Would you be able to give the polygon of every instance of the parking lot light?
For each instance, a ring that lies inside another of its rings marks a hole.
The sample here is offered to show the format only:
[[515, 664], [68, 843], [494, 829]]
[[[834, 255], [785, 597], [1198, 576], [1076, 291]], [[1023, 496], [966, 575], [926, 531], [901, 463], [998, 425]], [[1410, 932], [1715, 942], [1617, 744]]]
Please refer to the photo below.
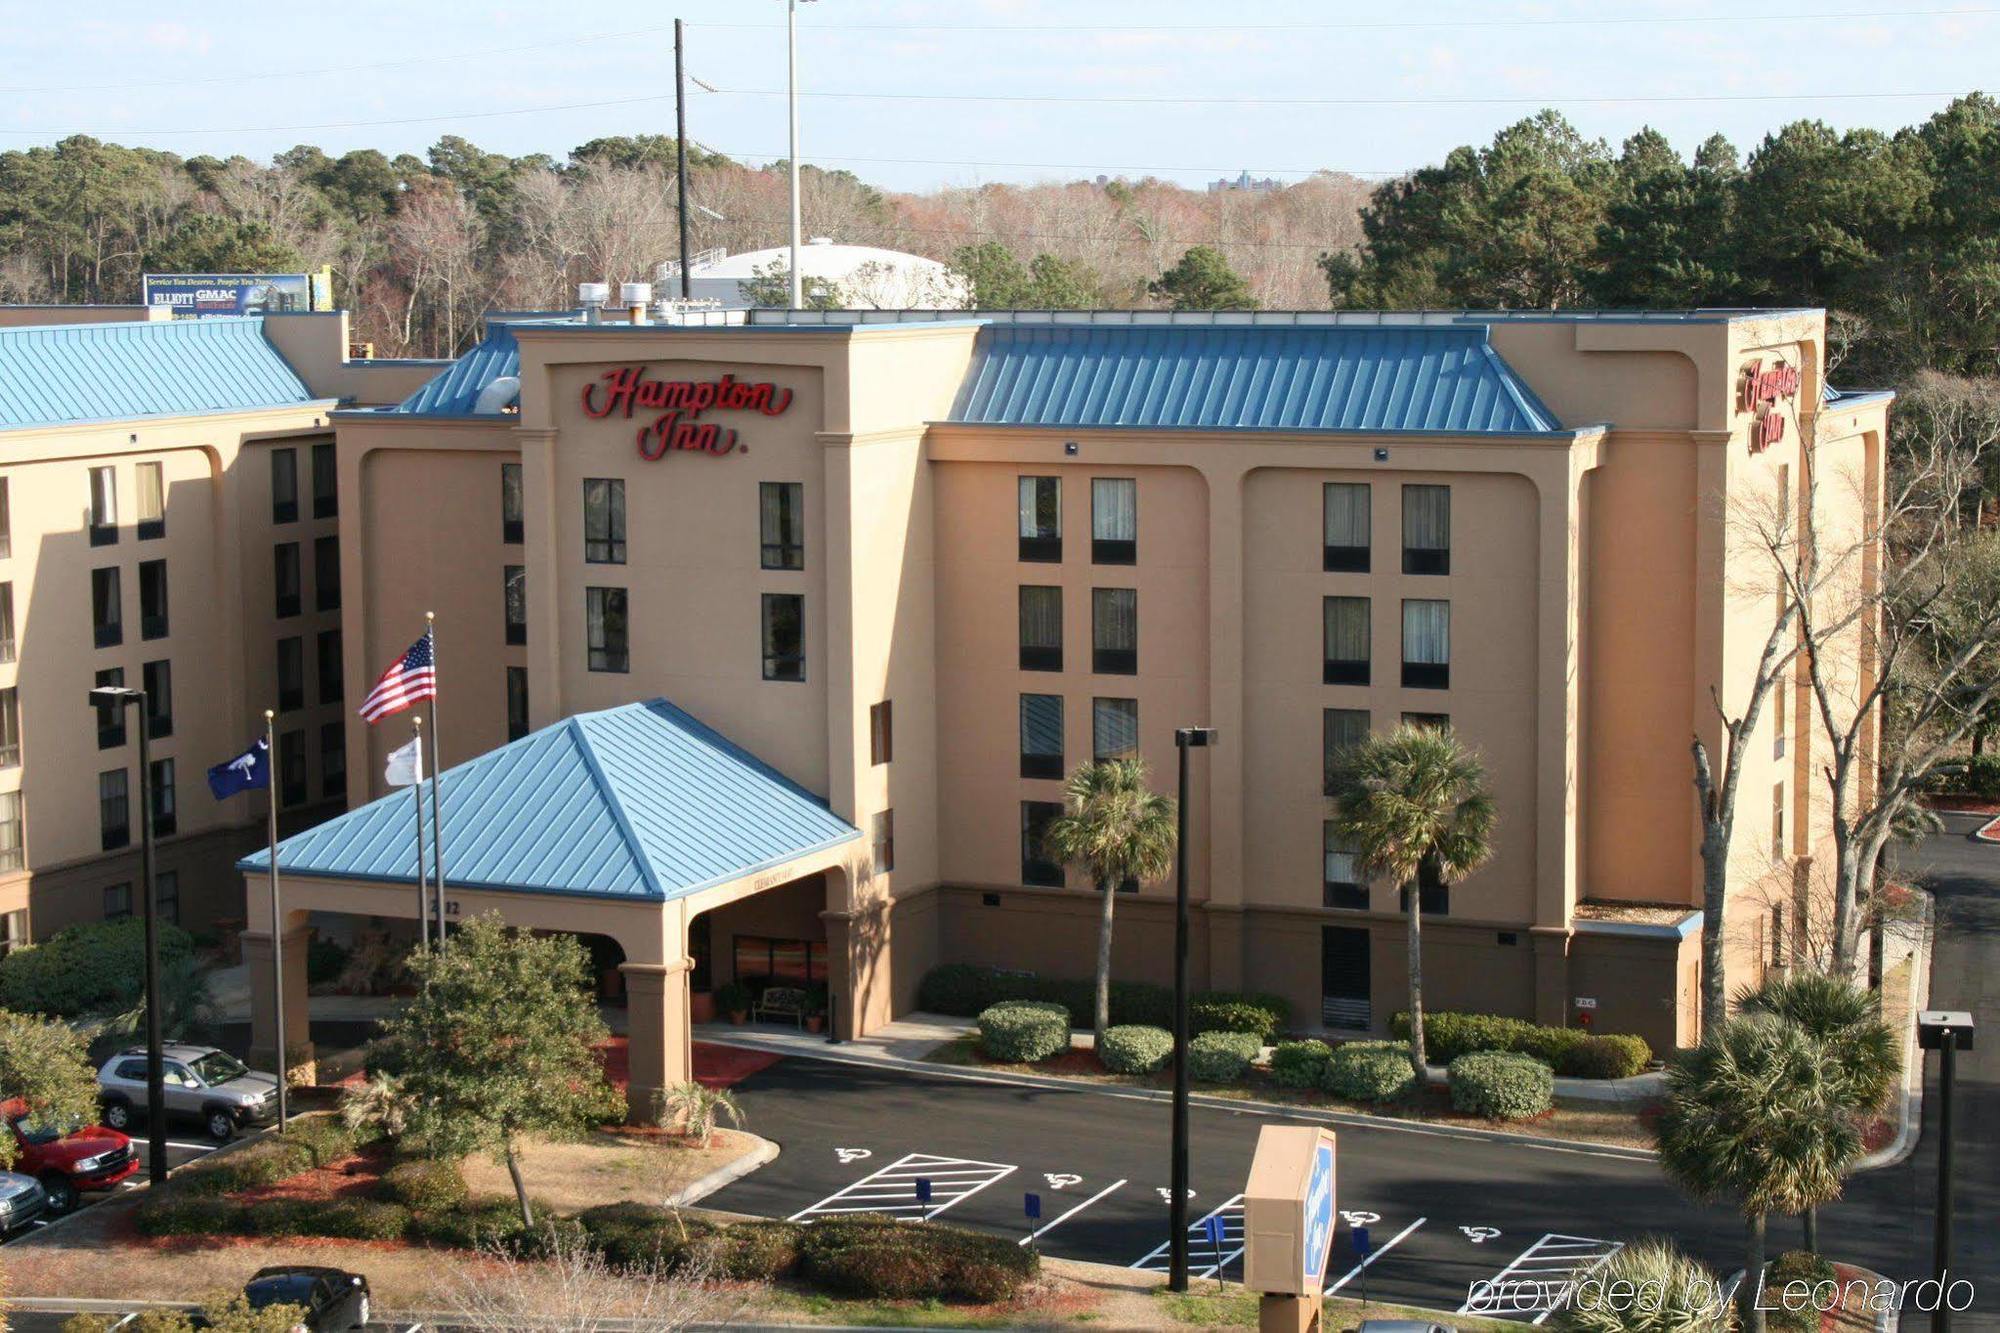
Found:
[[[1940, 1052], [1938, 1164], [1937, 1198], [1934, 1225], [1934, 1276], [1943, 1292], [1952, 1249], [1953, 1195], [1953, 1106], [1955, 1091], [1955, 1057], [1958, 1050], [1973, 1048], [1974, 1024], [1970, 1013], [1962, 1011], [1922, 1011], [1918, 1017], [1918, 1036], [1920, 1049]], [[1933, 1331], [1950, 1329], [1950, 1306], [1941, 1296], [1931, 1318]]]
[[1189, 1155], [1188, 972], [1190, 921], [1187, 842], [1188, 838], [1189, 750], [1214, 745], [1217, 733], [1213, 728], [1186, 727], [1175, 730], [1178, 764], [1176, 863], [1176, 900], [1171, 1184], [1170, 1189], [1169, 1290], [1187, 1292], [1189, 1283], [1188, 1234]]

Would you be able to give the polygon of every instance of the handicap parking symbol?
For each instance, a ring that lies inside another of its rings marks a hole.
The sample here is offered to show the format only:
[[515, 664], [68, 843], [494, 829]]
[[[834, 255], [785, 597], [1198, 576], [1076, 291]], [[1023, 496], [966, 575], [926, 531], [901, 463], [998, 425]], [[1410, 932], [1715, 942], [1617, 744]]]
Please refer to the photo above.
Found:
[[1351, 1229], [1366, 1227], [1380, 1221], [1380, 1215], [1373, 1212], [1361, 1210], [1343, 1210], [1341, 1215]]
[[871, 1150], [863, 1148], [844, 1148], [835, 1148], [835, 1153], [838, 1160], [843, 1165], [870, 1158], [872, 1154]]
[[1462, 1226], [1458, 1229], [1474, 1244], [1482, 1244], [1488, 1240], [1496, 1238], [1503, 1233], [1497, 1228], [1481, 1226]]

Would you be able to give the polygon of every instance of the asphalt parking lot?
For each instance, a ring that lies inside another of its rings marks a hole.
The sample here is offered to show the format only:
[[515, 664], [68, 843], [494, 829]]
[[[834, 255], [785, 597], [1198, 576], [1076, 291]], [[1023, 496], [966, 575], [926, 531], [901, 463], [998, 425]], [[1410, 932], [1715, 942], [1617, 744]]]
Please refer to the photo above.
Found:
[[[224, 1145], [195, 1133], [190, 1135], [184, 1127], [175, 1126], [169, 1134], [167, 1144], [169, 1171], [204, 1156]], [[133, 1139], [133, 1147], [140, 1163], [139, 1171], [111, 1190], [93, 1190], [81, 1193], [79, 1208], [91, 1207], [121, 1192], [137, 1188], [148, 1178], [150, 1147], [141, 1122]], [[0, 1246], [11, 1243], [47, 1224], [51, 1219], [44, 1218], [0, 1240]]]

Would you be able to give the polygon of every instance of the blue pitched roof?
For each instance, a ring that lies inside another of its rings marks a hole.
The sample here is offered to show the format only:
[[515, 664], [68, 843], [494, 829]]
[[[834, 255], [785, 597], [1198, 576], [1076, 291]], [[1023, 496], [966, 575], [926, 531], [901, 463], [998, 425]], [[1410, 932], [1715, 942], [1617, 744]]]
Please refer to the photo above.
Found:
[[[566, 719], [443, 772], [442, 779], [445, 881], [457, 886], [664, 902], [861, 836], [859, 830], [830, 812], [823, 801], [679, 708], [658, 698]], [[398, 791], [279, 843], [280, 873], [415, 884], [414, 798]], [[269, 851], [259, 851], [237, 863], [245, 872], [267, 871]]]
[[243, 316], [153, 322], [28, 326], [0, 329], [0, 429], [161, 416], [191, 415], [307, 404], [317, 400], [264, 335], [262, 317]]
[[1563, 426], [1489, 344], [1486, 326], [1270, 326], [1218, 324], [1193, 326], [987, 326], [980, 334], [974, 360], [948, 421], [999, 425], [1457, 433], [1551, 433]]
[[494, 380], [503, 376], [519, 376], [520, 350], [508, 322], [489, 319], [484, 339], [391, 410], [401, 413], [450, 416], [473, 415], [478, 396]]

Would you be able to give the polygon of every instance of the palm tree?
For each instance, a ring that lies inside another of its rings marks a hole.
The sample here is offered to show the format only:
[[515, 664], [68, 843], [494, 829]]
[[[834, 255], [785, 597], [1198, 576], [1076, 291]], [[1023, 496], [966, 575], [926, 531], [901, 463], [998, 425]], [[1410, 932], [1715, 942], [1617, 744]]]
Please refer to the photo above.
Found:
[[[1881, 1110], [1902, 1079], [1902, 1043], [1880, 1014], [1879, 996], [1833, 975], [1815, 972], [1800, 972], [1766, 982], [1761, 988], [1738, 997], [1739, 1012], [1768, 1015], [1795, 1024], [1821, 1045], [1831, 1066], [1830, 1077], [1836, 1082], [1838, 1102], [1855, 1120], [1858, 1127]], [[1802, 1215], [1805, 1249], [1817, 1254], [1816, 1207], [1807, 1207]]]
[[1388, 877], [1406, 886], [1410, 999], [1410, 1053], [1420, 1081], [1426, 1067], [1422, 996], [1420, 873], [1429, 868], [1446, 884], [1465, 878], [1491, 858], [1496, 812], [1481, 759], [1460, 742], [1451, 728], [1404, 723], [1388, 734], [1370, 736], [1345, 753], [1328, 788], [1335, 807], [1335, 835], [1352, 850], [1364, 878]]
[[663, 1122], [680, 1124], [684, 1137], [692, 1140], [697, 1148], [705, 1149], [710, 1146], [719, 1119], [726, 1117], [734, 1127], [741, 1129], [746, 1119], [733, 1094], [725, 1089], [713, 1089], [697, 1081], [686, 1081], [655, 1092], [655, 1119]]
[[1765, 1254], [1765, 1218], [1769, 1213], [1794, 1214], [1839, 1197], [1843, 1167], [1861, 1148], [1853, 1117], [1841, 1101], [1846, 1089], [1833, 1059], [1800, 1025], [1768, 1014], [1750, 1013], [1731, 1017], [1698, 1047], [1680, 1056], [1668, 1070], [1668, 1097], [1657, 1127], [1661, 1168], [1687, 1194], [1704, 1202], [1727, 1198], [1736, 1202], [1746, 1219], [1745, 1278], [1738, 1295], [1744, 1333], [1763, 1333], [1763, 1311], [1757, 1307]]
[[1148, 767], [1138, 759], [1120, 759], [1080, 765], [1071, 774], [1065, 786], [1065, 812], [1049, 824], [1042, 841], [1053, 859], [1082, 868], [1097, 886], [1102, 899], [1092, 1028], [1100, 1044], [1109, 1025], [1109, 997], [1115, 893], [1123, 882], [1161, 879], [1173, 867], [1177, 836], [1175, 801], [1148, 790]]

